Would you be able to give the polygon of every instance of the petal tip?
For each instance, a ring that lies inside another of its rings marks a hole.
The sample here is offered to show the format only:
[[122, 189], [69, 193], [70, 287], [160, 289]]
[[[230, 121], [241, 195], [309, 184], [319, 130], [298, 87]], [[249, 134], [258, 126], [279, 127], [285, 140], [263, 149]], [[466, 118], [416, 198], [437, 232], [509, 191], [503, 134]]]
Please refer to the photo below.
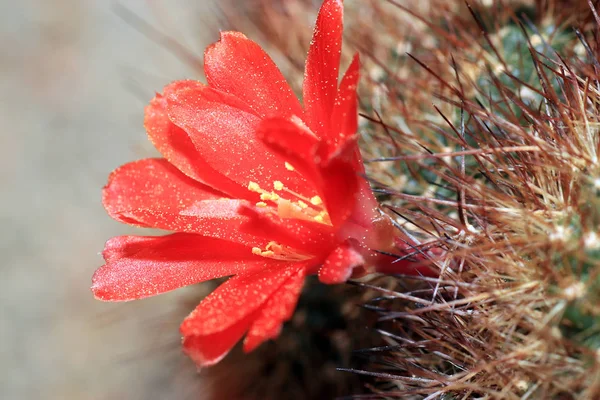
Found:
[[235, 31], [221, 31], [219, 34], [219, 40], [218, 40], [210, 45], [205, 49], [204, 54], [205, 65], [211, 60], [211, 56], [214, 52], [219, 51], [221, 47], [225, 45], [227, 41], [231, 38], [235, 38], [244, 40], [248, 39], [243, 33]]
[[364, 265], [365, 261], [363, 257], [352, 245], [344, 244], [333, 251], [327, 258], [318, 272], [319, 281], [326, 284], [339, 284], [345, 282], [353, 275], [354, 269]]
[[244, 353], [249, 353], [253, 351], [266, 341], [276, 339], [280, 334], [282, 330], [282, 321], [277, 327], [267, 333], [263, 336], [255, 335], [247, 335], [243, 342], [243, 349]]
[[129, 299], [123, 299], [123, 300], [115, 298], [114, 288], [111, 288], [111, 284], [106, 279], [106, 264], [95, 271], [92, 277], [92, 284], [90, 289], [95, 299], [105, 302], [123, 301], [127, 301]]
[[191, 358], [198, 368], [209, 367], [215, 365], [221, 361], [229, 352], [228, 351], [216, 357], [206, 357], [203, 352], [198, 350], [186, 343], [191, 338], [187, 337], [182, 337], [182, 346], [184, 354]]
[[230, 37], [232, 37], [242, 39], [247, 39], [247, 36], [242, 33], [238, 31], [221, 31], [220, 34], [220, 40], [227, 39]]
[[98, 300], [107, 302], [111, 300], [109, 293], [105, 285], [100, 282], [101, 278], [99, 278], [98, 274], [100, 269], [93, 274], [92, 280], [92, 284], [90, 289], [95, 299]]

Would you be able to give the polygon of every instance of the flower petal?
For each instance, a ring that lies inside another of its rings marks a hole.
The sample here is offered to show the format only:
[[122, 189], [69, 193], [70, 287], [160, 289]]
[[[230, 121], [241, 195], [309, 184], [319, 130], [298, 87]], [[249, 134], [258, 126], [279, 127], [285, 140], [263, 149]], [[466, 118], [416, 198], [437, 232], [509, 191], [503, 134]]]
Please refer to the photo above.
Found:
[[308, 220], [292, 219], [282, 218], [269, 212], [262, 212], [258, 208], [243, 206], [239, 208], [239, 214], [249, 217], [240, 227], [241, 232], [249, 235], [253, 237], [260, 237], [266, 240], [274, 241], [280, 244], [288, 246], [304, 254], [319, 258], [322, 253], [330, 251], [331, 245], [335, 238], [335, 231], [332, 226]]
[[145, 117], [144, 124], [150, 140], [162, 155], [171, 163], [187, 176], [237, 198], [244, 198], [247, 194], [246, 188], [232, 181], [206, 163], [199, 154], [186, 132], [171, 122], [167, 114], [167, 104], [166, 95], [187, 88], [204, 86], [198, 81], [177, 81], [165, 87], [165, 96], [158, 94], [145, 109]]
[[343, 16], [343, 6], [341, 0], [325, 0], [319, 12], [314, 31], [313, 38], [309, 50], [306, 63], [303, 87], [303, 94], [306, 122], [313, 132], [317, 133], [320, 137], [324, 137], [329, 130], [329, 123], [333, 108], [337, 90], [338, 78], [342, 40]]
[[251, 206], [248, 202], [241, 200], [222, 199], [218, 200], [204, 200], [183, 211], [175, 211], [171, 209], [156, 209], [152, 210], [142, 209], [124, 211], [118, 215], [122, 220], [135, 225], [164, 229], [180, 232], [194, 233], [204, 236], [217, 238], [250, 246], [264, 247], [268, 241], [241, 231], [241, 227], [249, 219], [239, 213], [240, 208]]
[[358, 176], [358, 172], [353, 165], [342, 160], [334, 159], [320, 169], [322, 181], [328, 183], [323, 186], [323, 200], [329, 213], [332, 223], [336, 226], [343, 224], [359, 204], [361, 194], [358, 190], [359, 180], [364, 178]]
[[185, 353], [200, 367], [204, 367], [214, 365], [224, 358], [228, 353], [242, 337], [258, 314], [258, 310], [230, 326], [222, 331], [207, 335], [196, 335], [184, 336], [183, 341], [183, 348]]
[[107, 242], [103, 254], [107, 263], [96, 271], [92, 280], [92, 290], [96, 298], [107, 301], [126, 301], [148, 297], [200, 282], [217, 278], [252, 271], [265, 265], [264, 258], [252, 254], [250, 248], [239, 244], [192, 234], [177, 233], [172, 235], [153, 237], [127, 236], [115, 237]]
[[246, 187], [252, 180], [266, 190], [271, 189], [274, 181], [280, 181], [289, 187], [302, 193], [306, 190], [306, 182], [302, 176], [286, 169], [284, 161], [270, 151], [256, 136], [256, 128], [260, 120], [258, 116], [236, 97], [209, 87], [202, 87], [178, 91], [168, 96], [168, 110], [171, 120], [186, 131], [195, 145], [199, 155], [214, 169], [219, 171], [228, 178]]
[[338, 247], [328, 256], [323, 265], [319, 270], [318, 275], [321, 282], [328, 284], [337, 284], [345, 282], [351, 277], [353, 269], [362, 265], [366, 262], [365, 261], [361, 254], [349, 243], [345, 243]]
[[154, 159], [150, 158], [128, 163], [114, 170], [109, 176], [107, 185], [103, 188], [103, 203], [109, 215], [118, 220], [120, 213], [126, 210], [166, 208], [182, 210], [201, 200], [218, 199], [224, 196], [220, 193], [187, 177], [165, 159]]
[[302, 115], [302, 108], [297, 98], [276, 65], [260, 46], [239, 32], [222, 32], [220, 40], [205, 50], [205, 72], [208, 84], [212, 87], [235, 96], [247, 104], [258, 115], [262, 117], [278, 115], [276, 116]]
[[297, 171], [317, 187], [322, 184], [317, 167], [320, 161], [319, 151], [320, 141], [298, 118], [282, 118], [276, 117], [266, 119], [261, 122], [257, 128], [257, 135], [270, 149], [288, 162]]
[[244, 351], [249, 352], [253, 350], [266, 340], [276, 338], [280, 333], [283, 322], [291, 318], [293, 314], [302, 289], [306, 274], [306, 270], [302, 267], [284, 283], [271, 297], [265, 304], [257, 318], [253, 321], [244, 341]]
[[299, 264], [282, 262], [273, 260], [265, 259], [265, 264], [263, 268], [246, 274], [234, 276], [206, 297], [188, 317], [182, 323], [180, 330], [184, 337], [193, 336], [205, 336], [225, 331], [254, 312], [260, 309], [271, 296], [275, 292], [291, 277], [295, 275], [301, 267]]
[[110, 216], [118, 221], [137, 226], [200, 234], [260, 247], [264, 241], [250, 236], [239, 231], [239, 226], [248, 219], [237, 212], [242, 205], [250, 205], [246, 201], [222, 198], [220, 194], [184, 175], [164, 159], [146, 159], [123, 165], [112, 173], [103, 192], [103, 203]]
[[326, 185], [324, 199], [327, 199], [326, 204], [337, 205], [333, 212], [332, 221], [345, 221], [349, 217], [351, 221], [368, 228], [373, 220], [379, 216], [377, 211], [378, 205], [369, 183], [364, 177], [364, 168], [357, 142], [355, 137], [347, 137], [344, 142], [339, 144], [334, 154], [330, 155], [328, 160], [321, 170], [322, 179], [326, 182], [334, 182], [338, 185]]
[[359, 77], [360, 62], [358, 54], [356, 54], [350, 66], [342, 79], [339, 89], [337, 93], [331, 116], [331, 129], [328, 136], [324, 138], [328, 146], [329, 154], [335, 153], [339, 145], [356, 135], [358, 127], [358, 111], [357, 88]]

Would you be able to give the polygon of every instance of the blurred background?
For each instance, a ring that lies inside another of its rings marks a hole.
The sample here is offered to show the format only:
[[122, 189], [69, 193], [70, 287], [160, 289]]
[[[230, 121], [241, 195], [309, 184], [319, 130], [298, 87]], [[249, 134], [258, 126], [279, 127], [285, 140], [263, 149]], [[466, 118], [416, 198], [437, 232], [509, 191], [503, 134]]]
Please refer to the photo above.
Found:
[[[2, 151], [0, 174], [1, 272], [0, 286], [0, 399], [139, 399], [198, 398], [199, 388], [175, 382], [195, 375], [193, 363], [180, 355], [178, 325], [184, 311], [177, 308], [177, 302], [153, 299], [120, 305], [105, 304], [94, 300], [89, 290], [92, 273], [102, 262], [100, 253], [107, 238], [131, 231], [108, 218], [101, 205], [101, 190], [110, 171], [123, 163], [153, 154], [142, 126], [144, 105], [163, 85], [175, 79], [199, 77], [200, 71], [156, 42], [157, 38], [136, 17], [146, 21], [152, 28], [171, 35], [200, 57], [205, 46], [218, 38], [218, 31], [223, 28], [212, 1], [173, 1], [27, 0], [0, 2], [0, 147]], [[175, 390], [190, 390], [187, 394]]]

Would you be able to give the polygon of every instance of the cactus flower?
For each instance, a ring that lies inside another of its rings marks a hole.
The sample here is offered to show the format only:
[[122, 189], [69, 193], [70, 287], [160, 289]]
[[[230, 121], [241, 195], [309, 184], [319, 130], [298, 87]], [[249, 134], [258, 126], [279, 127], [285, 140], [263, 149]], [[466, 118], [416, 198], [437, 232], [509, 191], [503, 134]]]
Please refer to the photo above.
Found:
[[164, 236], [120, 236], [108, 241], [103, 253], [106, 264], [98, 269], [93, 278], [92, 290], [96, 298], [107, 301], [128, 301], [152, 296], [210, 279], [232, 276], [199, 304], [181, 325], [184, 351], [201, 367], [219, 362], [244, 335], [245, 352], [278, 335], [283, 322], [292, 316], [306, 275], [316, 274], [326, 284], [342, 283], [354, 274], [377, 270], [378, 257], [371, 249], [390, 249], [394, 240], [388, 220], [378, 212], [376, 201], [362, 175], [364, 171], [357, 143], [357, 85], [359, 77], [359, 59], [356, 55], [338, 85], [342, 35], [342, 0], [326, 0], [320, 9], [307, 59], [301, 104], [272, 60], [258, 45], [239, 32], [225, 32], [205, 53], [206, 84], [195, 81], [177, 81], [167, 86], [146, 108], [145, 125], [149, 138], [164, 157], [139, 160], [122, 166], [111, 174], [103, 193], [103, 203], [110, 217], [127, 224], [175, 232]]

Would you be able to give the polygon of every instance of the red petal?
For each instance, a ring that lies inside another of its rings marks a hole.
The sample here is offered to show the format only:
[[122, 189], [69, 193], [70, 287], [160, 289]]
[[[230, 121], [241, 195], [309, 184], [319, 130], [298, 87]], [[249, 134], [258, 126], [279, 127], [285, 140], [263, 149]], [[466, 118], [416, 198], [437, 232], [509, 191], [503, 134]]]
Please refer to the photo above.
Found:
[[227, 354], [242, 337], [252, 322], [257, 316], [258, 312], [254, 312], [222, 331], [208, 335], [200, 336], [192, 335], [183, 337], [183, 348], [185, 353], [200, 367], [210, 366], [216, 364], [227, 355]]
[[[153, 144], [164, 157], [186, 175], [232, 196], [238, 198], [244, 198], [247, 194], [246, 188], [230, 180], [209, 166], [199, 155], [197, 150], [185, 131], [173, 124], [167, 116], [167, 99], [158, 93], [145, 110], [145, 119], [144, 124], [148, 135]], [[201, 83], [194, 81], [177, 81], [165, 87], [165, 94], [192, 87], [203, 87]]]
[[318, 138], [297, 118], [270, 118], [262, 121], [257, 129], [257, 135], [270, 149], [288, 161], [299, 173], [310, 181], [317, 187], [321, 186], [321, 182], [317, 167], [320, 161], [318, 153], [320, 142]]
[[197, 307], [182, 323], [180, 330], [184, 337], [193, 336], [205, 336], [225, 331], [257, 310], [292, 276], [298, 272], [301, 265], [269, 260], [271, 262], [263, 268], [245, 275], [237, 275], [223, 284], [202, 301]]
[[353, 246], [347, 243], [345, 243], [334, 250], [327, 258], [323, 265], [318, 272], [319, 280], [324, 283], [329, 284], [336, 284], [346, 282], [351, 277], [353, 269], [364, 264], [364, 259], [360, 253], [355, 250]]
[[235, 96], [246, 103], [258, 116], [276, 116], [302, 115], [302, 109], [298, 100], [278, 68], [266, 53], [255, 43], [239, 32], [222, 32], [220, 41], [207, 48], [205, 52], [205, 73], [210, 86]]
[[200, 201], [195, 205], [183, 211], [175, 211], [168, 209], [156, 209], [152, 210], [142, 209], [124, 211], [119, 214], [120, 219], [128, 223], [143, 226], [182, 232], [194, 233], [204, 236], [217, 238], [250, 246], [264, 247], [267, 241], [240, 231], [242, 224], [246, 223], [248, 219], [237, 212], [243, 206], [247, 208], [250, 204], [242, 200], [235, 200], [223, 199], [221, 200], [210, 200]]
[[348, 219], [364, 227], [369, 227], [373, 219], [378, 218], [378, 205], [368, 181], [363, 177], [364, 169], [359, 149], [355, 138], [349, 137], [344, 142], [339, 144], [336, 151], [321, 170], [324, 182], [334, 182], [338, 185], [326, 185], [324, 199], [328, 199], [325, 204], [336, 205], [330, 214], [336, 214], [330, 218], [338, 224]]
[[237, 244], [217, 239], [203, 237], [196, 235], [179, 233], [166, 236], [152, 237], [126, 236], [116, 237], [108, 241], [103, 254], [107, 263], [96, 271], [93, 277], [92, 290], [96, 298], [107, 301], [125, 301], [149, 297], [195, 283], [254, 270], [265, 266], [265, 259], [252, 254], [250, 248]]
[[109, 175], [108, 182], [103, 191], [103, 203], [109, 215], [118, 220], [120, 213], [126, 210], [166, 208], [183, 210], [201, 200], [216, 199], [223, 197], [220, 193], [187, 177], [165, 159], [145, 159], [128, 163], [118, 168]]
[[258, 317], [254, 321], [251, 326], [244, 341], [244, 351], [249, 352], [253, 350], [265, 341], [277, 337], [281, 330], [282, 323], [292, 317], [303, 285], [306, 273], [305, 268], [300, 268], [297, 273], [289, 278], [271, 297], [265, 304]]
[[282, 289], [290, 279], [294, 279], [298, 274], [302, 266], [297, 264], [274, 263], [261, 271], [231, 278], [205, 299], [198, 306], [182, 323], [180, 330], [184, 338], [184, 350], [201, 366], [206, 366], [214, 364], [221, 360], [242, 336], [256, 318], [260, 320], [261, 308], [275, 292]]
[[312, 221], [295, 219], [284, 219], [272, 214], [268, 212], [264, 213], [252, 207], [240, 206], [239, 213], [250, 218], [240, 226], [240, 231], [254, 237], [260, 237], [266, 240], [275, 241], [281, 244], [286, 245], [304, 254], [319, 258], [324, 253], [329, 252], [335, 242], [335, 230], [332, 226]]
[[338, 75], [342, 42], [343, 6], [341, 0], [326, 0], [323, 4], [318, 15], [312, 41], [310, 46], [306, 63], [303, 88], [303, 94], [305, 113], [305, 120], [313, 132], [317, 133], [320, 137], [324, 137], [329, 130], [329, 122], [331, 117], [337, 90]]
[[294, 190], [301, 190], [306, 186], [306, 182], [300, 175], [285, 168], [284, 161], [271, 152], [266, 147], [256, 136], [256, 128], [260, 118], [235, 96], [207, 87], [178, 91], [168, 96], [169, 114], [172, 121], [186, 131], [195, 145], [199, 155], [213, 168], [239, 184], [247, 187], [250, 181], [258, 183], [264, 190], [272, 190], [274, 180], [278, 180]]
[[373, 194], [372, 190], [367, 180], [362, 177], [358, 177], [358, 188], [355, 193], [355, 202], [349, 218], [356, 223], [364, 227], [371, 227], [373, 220], [378, 219], [378, 209], [379, 205]]
[[352, 164], [340, 160], [334, 159], [321, 169], [322, 181], [328, 183], [323, 186], [323, 200], [327, 208], [331, 220], [334, 225], [339, 227], [351, 214], [358, 202], [360, 195], [358, 188], [358, 180], [363, 178], [358, 176], [358, 173]]
[[106, 243], [102, 255], [104, 259], [107, 263], [123, 258], [126, 258], [134, 255], [147, 246], [151, 246], [158, 241], [161, 241], [174, 235], [169, 236], [123, 236], [111, 238]]
[[331, 118], [331, 127], [330, 134], [325, 139], [328, 145], [330, 155], [334, 153], [340, 144], [355, 136], [358, 128], [358, 111], [357, 88], [359, 77], [360, 61], [357, 53], [341, 82], [335, 101]]
[[331, 220], [338, 224], [342, 223], [348, 219], [364, 227], [369, 227], [373, 219], [376, 219], [379, 215], [377, 211], [378, 205], [368, 181], [363, 177], [364, 169], [360, 153], [355, 138], [349, 138], [345, 143], [341, 143], [336, 151], [321, 170], [322, 179], [326, 182], [333, 182], [334, 184], [326, 185], [324, 198], [328, 207], [335, 207], [330, 212]]
[[250, 204], [242, 200], [224, 199], [217, 193], [185, 176], [163, 159], [146, 159], [124, 165], [113, 172], [103, 193], [103, 203], [110, 216], [119, 221], [139, 226], [163, 229], [174, 231], [196, 233], [255, 246], [261, 246], [263, 241], [239, 232], [239, 226], [248, 219], [238, 213], [239, 206]]

